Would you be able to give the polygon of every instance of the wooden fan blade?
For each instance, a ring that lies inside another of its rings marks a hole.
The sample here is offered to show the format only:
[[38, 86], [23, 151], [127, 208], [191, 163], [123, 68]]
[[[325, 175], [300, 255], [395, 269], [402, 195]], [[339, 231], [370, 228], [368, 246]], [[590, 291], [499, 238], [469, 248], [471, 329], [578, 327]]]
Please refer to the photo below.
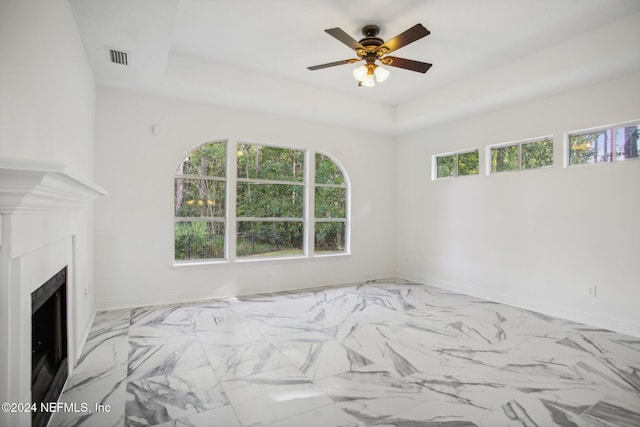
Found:
[[359, 49], [365, 49], [359, 42], [354, 39], [340, 28], [332, 28], [330, 29], [325, 29], [325, 32], [329, 34], [335, 38], [355, 51]]
[[316, 70], [335, 66], [347, 64], [354, 63], [359, 61], [359, 59], [346, 59], [348, 60], [343, 60], [324, 64], [308, 67], [307, 68], [307, 69], [312, 70]]
[[407, 30], [394, 38], [389, 40], [380, 46], [378, 50], [382, 49], [385, 54], [394, 51], [411, 43], [430, 34], [430, 31], [425, 28], [422, 24], [416, 24], [416, 25]]
[[401, 68], [417, 72], [424, 73], [432, 66], [432, 64], [408, 59], [390, 56], [383, 57], [381, 62], [385, 65]]

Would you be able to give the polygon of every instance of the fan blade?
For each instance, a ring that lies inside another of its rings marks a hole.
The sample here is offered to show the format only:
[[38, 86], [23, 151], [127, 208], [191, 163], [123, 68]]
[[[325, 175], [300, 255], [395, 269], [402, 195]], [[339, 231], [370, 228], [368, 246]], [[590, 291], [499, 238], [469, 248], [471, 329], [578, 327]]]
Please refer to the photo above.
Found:
[[332, 28], [330, 29], [325, 29], [325, 32], [329, 34], [335, 38], [355, 51], [359, 49], [365, 49], [359, 42], [354, 39], [340, 28]]
[[316, 70], [335, 66], [353, 63], [360, 61], [359, 59], [346, 59], [348, 60], [343, 60], [324, 64], [308, 67], [306, 68], [309, 70]]
[[387, 56], [383, 58], [382, 57], [381, 62], [386, 65], [418, 72], [422, 73], [426, 73], [427, 69], [428, 71], [433, 64], [408, 59], [390, 56]]
[[394, 51], [430, 34], [430, 31], [425, 28], [422, 24], [416, 24], [416, 25], [407, 30], [394, 38], [389, 40], [380, 46], [377, 50], [382, 50], [385, 54]]

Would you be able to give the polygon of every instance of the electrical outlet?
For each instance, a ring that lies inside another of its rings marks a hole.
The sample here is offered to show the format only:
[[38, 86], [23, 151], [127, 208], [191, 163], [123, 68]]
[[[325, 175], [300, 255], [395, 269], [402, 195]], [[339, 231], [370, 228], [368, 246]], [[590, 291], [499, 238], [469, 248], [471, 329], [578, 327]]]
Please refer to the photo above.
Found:
[[597, 289], [596, 285], [592, 285], [588, 287], [587, 292], [587, 296], [592, 297], [596, 297], [597, 295]]

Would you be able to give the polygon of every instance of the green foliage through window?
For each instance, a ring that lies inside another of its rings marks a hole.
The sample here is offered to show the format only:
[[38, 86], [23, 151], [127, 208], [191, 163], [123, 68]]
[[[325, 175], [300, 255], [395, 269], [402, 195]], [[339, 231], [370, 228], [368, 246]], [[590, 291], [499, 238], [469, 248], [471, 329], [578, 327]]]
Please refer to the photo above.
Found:
[[319, 253], [344, 253], [347, 249], [346, 221], [347, 217], [347, 188], [343, 174], [338, 165], [325, 155], [316, 152], [315, 159], [315, 181], [316, 185], [314, 198], [315, 206], [315, 215], [314, 252]]
[[223, 217], [225, 210], [225, 182], [223, 181], [204, 179], [188, 179], [176, 177], [175, 182], [175, 199], [176, 217], [202, 217], [206, 218]]
[[175, 212], [175, 244], [174, 251], [176, 260], [192, 260], [224, 258], [224, 246], [225, 224], [223, 219], [225, 215], [226, 163], [226, 141], [203, 144], [196, 148], [182, 161], [177, 170], [174, 184]]
[[[238, 145], [236, 156], [237, 160], [237, 190], [236, 215], [237, 219], [236, 252], [238, 257], [257, 256], [274, 256], [298, 254], [304, 253], [304, 222], [300, 221], [304, 218], [304, 151], [270, 146], [243, 143]], [[271, 221], [261, 221], [256, 218], [271, 218]]]
[[539, 140], [495, 147], [491, 147], [491, 173], [515, 171], [527, 169], [535, 169], [553, 166], [553, 141], [550, 137]]
[[346, 188], [320, 187], [316, 187], [315, 192], [315, 218], [346, 218]]
[[224, 222], [218, 221], [190, 221], [188, 222], [176, 222], [175, 227], [175, 259], [183, 261], [192, 260], [224, 258], [224, 244], [225, 226]]
[[236, 215], [241, 218], [246, 217], [267, 217], [290, 218], [303, 218], [303, 193], [304, 187], [300, 185], [275, 184], [259, 183], [237, 182], [237, 196]]
[[237, 153], [237, 174], [238, 178], [271, 180], [302, 182], [304, 173], [304, 151], [284, 148], [242, 143], [244, 144], [238, 144]]
[[471, 152], [458, 154], [458, 176], [470, 175], [474, 175], [479, 173], [479, 154], [478, 150], [476, 150]]
[[437, 178], [453, 177], [457, 176], [457, 155], [452, 155], [448, 156], [438, 157], [436, 158], [437, 168]]
[[217, 142], [204, 144], [198, 147], [187, 156], [180, 165], [175, 175], [218, 177], [224, 178], [226, 175], [226, 142]]
[[337, 221], [335, 222], [315, 222], [315, 233], [314, 240], [315, 244], [314, 248], [317, 253], [335, 253], [344, 252], [346, 249], [346, 223]]
[[521, 163], [522, 169], [534, 169], [538, 168], [549, 167], [553, 165], [553, 141], [550, 139], [544, 139], [544, 140], [523, 144], [522, 145], [522, 159]]
[[[348, 250], [348, 192], [347, 179], [342, 170], [332, 159], [322, 153], [314, 153], [315, 166], [314, 175], [307, 178], [312, 182], [305, 182], [306, 155], [304, 150], [247, 143], [229, 144], [224, 140], [201, 145], [188, 154], [178, 167], [174, 181], [174, 253], [176, 261], [189, 261], [223, 259], [229, 254], [231, 262], [234, 258], [293, 256], [305, 255], [305, 245], [310, 245], [309, 250], [318, 254], [343, 253]], [[237, 168], [236, 176], [227, 177], [228, 159], [233, 159]], [[304, 212], [308, 196], [315, 207], [314, 212]], [[227, 223], [229, 216], [235, 217], [235, 230], [230, 230]], [[235, 204], [228, 206], [229, 191], [235, 191]], [[225, 249], [225, 243], [231, 243], [236, 249], [234, 254]], [[308, 232], [308, 226], [314, 226], [314, 233]]]
[[472, 151], [464, 152], [441, 156], [436, 156], [436, 178], [443, 178], [479, 174], [479, 153], [477, 149]]
[[316, 152], [315, 161], [316, 168], [315, 179], [316, 184], [327, 184], [344, 185], [344, 178], [341, 170], [333, 161], [323, 154], [317, 153]]
[[273, 256], [300, 255], [304, 253], [303, 245], [304, 237], [304, 223], [301, 221], [238, 221], [236, 237], [237, 253], [238, 257], [249, 257], [258, 256], [262, 257]]

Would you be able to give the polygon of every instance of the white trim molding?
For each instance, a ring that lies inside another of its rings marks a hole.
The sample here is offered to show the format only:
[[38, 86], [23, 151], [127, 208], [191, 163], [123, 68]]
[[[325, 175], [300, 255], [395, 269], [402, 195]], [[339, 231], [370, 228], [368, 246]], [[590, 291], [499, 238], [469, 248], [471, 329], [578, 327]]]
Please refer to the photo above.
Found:
[[33, 160], [0, 158], [0, 215], [48, 213], [78, 209], [90, 203], [99, 196], [108, 194], [105, 190], [91, 181], [79, 178], [68, 172], [64, 163]]

